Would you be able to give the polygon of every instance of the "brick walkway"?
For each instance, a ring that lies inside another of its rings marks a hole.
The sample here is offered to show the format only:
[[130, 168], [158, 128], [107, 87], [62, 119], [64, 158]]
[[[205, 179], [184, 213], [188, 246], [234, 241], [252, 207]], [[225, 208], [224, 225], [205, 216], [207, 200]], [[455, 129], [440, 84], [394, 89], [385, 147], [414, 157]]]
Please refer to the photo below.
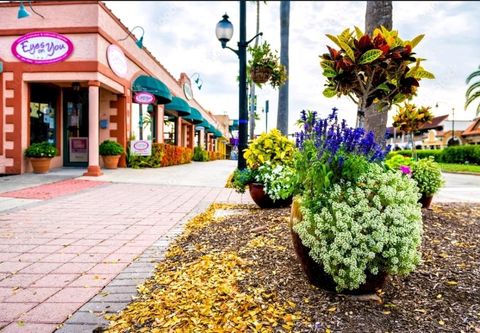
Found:
[[195, 209], [213, 202], [251, 203], [248, 196], [236, 194], [232, 189], [200, 187], [133, 184], [102, 184], [74, 194], [60, 196], [20, 209], [0, 213], [0, 322], [1, 332], [52, 332], [73, 313], [96, 295], [135, 259]]

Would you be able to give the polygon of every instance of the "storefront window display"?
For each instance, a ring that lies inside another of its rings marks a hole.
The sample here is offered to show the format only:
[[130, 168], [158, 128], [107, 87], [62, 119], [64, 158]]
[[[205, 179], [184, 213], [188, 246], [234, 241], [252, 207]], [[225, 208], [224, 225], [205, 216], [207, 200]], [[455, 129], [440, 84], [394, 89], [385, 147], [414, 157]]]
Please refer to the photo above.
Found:
[[56, 109], [59, 95], [58, 88], [53, 87], [41, 84], [31, 84], [31, 91], [30, 114], [30, 144], [40, 142], [47, 141], [52, 144], [56, 145], [57, 141], [56, 133], [57, 127], [57, 114]]

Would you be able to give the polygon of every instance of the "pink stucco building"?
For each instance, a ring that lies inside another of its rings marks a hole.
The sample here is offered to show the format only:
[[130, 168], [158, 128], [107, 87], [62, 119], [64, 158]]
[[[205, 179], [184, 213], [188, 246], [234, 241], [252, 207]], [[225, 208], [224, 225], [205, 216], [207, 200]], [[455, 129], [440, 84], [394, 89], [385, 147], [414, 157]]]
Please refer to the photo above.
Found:
[[[137, 46], [138, 42], [133, 35], [103, 3], [98, 1], [33, 1], [33, 6], [44, 18], [33, 14], [25, 19], [17, 19], [19, 3], [0, 3], [0, 147], [0, 174], [17, 174], [31, 171], [31, 166], [23, 155], [24, 150], [33, 142], [48, 141], [56, 145], [60, 153], [52, 161], [51, 167], [72, 166], [86, 166], [88, 175], [100, 175], [102, 167], [98, 152], [99, 143], [107, 139], [115, 140], [125, 147], [130, 140], [137, 139], [165, 142], [193, 148], [194, 144], [201, 144], [209, 150], [223, 151], [228, 133], [228, 124], [223, 124], [210, 112], [202, 107], [192, 96], [189, 77], [183, 73], [175, 79], [146, 48]], [[125, 166], [124, 156], [119, 166]]]

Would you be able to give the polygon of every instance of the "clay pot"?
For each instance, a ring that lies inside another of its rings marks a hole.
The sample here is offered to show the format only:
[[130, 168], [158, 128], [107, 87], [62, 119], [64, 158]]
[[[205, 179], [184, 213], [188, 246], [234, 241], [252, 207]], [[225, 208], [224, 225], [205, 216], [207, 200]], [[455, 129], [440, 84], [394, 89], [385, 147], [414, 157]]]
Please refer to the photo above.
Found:
[[119, 160], [121, 156], [122, 155], [102, 155], [102, 158], [104, 163], [104, 167], [107, 169], [117, 169], [118, 167]]
[[50, 168], [50, 162], [52, 158], [49, 157], [39, 158], [30, 157], [30, 161], [32, 165], [33, 169], [33, 172], [37, 174], [41, 174], [48, 173], [48, 172]]
[[270, 78], [272, 73], [272, 69], [268, 67], [252, 67], [250, 71], [250, 74], [252, 81], [258, 84], [262, 84], [267, 82]]
[[[302, 271], [306, 274], [308, 281], [313, 285], [324, 290], [332, 292], [336, 292], [335, 285], [336, 285], [332, 277], [324, 271], [323, 266], [314, 261], [309, 254], [310, 249], [308, 247], [304, 246], [298, 234], [293, 230], [292, 226], [301, 221], [302, 217], [299, 207], [299, 203], [294, 200], [292, 205], [290, 221], [290, 228], [293, 244], [297, 258], [302, 267]], [[384, 272], [381, 272], [377, 275], [373, 275], [367, 272], [366, 282], [353, 290], [343, 290], [342, 294], [351, 294], [355, 295], [364, 294], [371, 294], [384, 287], [388, 274]]]
[[424, 193], [422, 193], [422, 195], [419, 201], [422, 205], [422, 209], [423, 208], [429, 209], [433, 198], [433, 195], [427, 195]]
[[282, 199], [274, 201], [264, 192], [264, 188], [263, 184], [259, 183], [249, 183], [249, 191], [252, 198], [255, 203], [261, 208], [279, 208], [288, 207], [292, 202], [292, 197], [284, 200]]

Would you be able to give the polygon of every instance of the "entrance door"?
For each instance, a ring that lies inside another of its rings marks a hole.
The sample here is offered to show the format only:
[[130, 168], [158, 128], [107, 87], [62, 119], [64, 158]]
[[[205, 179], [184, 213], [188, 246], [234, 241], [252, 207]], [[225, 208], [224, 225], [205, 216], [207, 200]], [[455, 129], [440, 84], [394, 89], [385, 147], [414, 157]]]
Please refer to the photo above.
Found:
[[65, 88], [63, 91], [63, 104], [64, 150], [64, 166], [75, 166], [84, 167], [88, 165], [88, 89], [81, 88], [78, 90], [74, 90], [71, 88]]

